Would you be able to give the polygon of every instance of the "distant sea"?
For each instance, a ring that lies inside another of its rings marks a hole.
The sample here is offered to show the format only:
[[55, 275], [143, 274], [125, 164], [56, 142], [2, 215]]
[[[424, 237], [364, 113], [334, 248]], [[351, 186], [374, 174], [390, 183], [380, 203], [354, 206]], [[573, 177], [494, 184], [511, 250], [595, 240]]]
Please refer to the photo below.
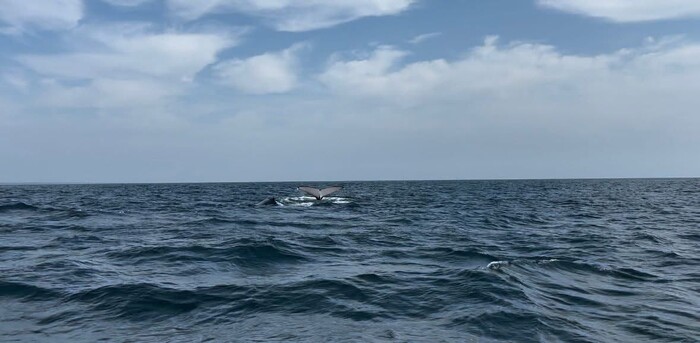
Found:
[[[320, 202], [302, 195], [293, 183], [46, 185], [0, 185], [0, 342], [473, 342], [698, 342], [700, 337], [700, 179], [631, 179], [627, 180], [442, 181], [428, 182], [342, 182], [343, 190]], [[261, 200], [275, 195], [279, 206], [256, 206]], [[319, 187], [339, 183], [311, 184]]]

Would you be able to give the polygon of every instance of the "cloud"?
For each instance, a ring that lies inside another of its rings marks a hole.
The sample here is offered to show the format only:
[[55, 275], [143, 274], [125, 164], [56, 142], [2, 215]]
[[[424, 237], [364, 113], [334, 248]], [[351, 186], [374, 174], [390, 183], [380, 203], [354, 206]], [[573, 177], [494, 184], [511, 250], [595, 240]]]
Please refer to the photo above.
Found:
[[334, 1], [316, 0], [168, 0], [169, 7], [176, 15], [187, 20], [193, 20], [210, 13], [227, 12], [238, 12], [264, 18], [270, 25], [278, 30], [295, 32], [319, 29], [333, 26], [365, 17], [395, 15], [407, 10], [417, 0], [338, 0]]
[[[549, 45], [524, 42], [499, 43], [495, 37], [488, 37], [482, 45], [473, 48], [456, 60], [440, 59], [404, 62], [410, 52], [387, 46], [377, 48], [366, 56], [333, 59], [317, 79], [332, 91], [337, 111], [346, 114], [337, 126], [366, 138], [367, 144], [379, 146], [398, 175], [412, 174], [416, 177], [549, 177], [577, 177], [695, 175], [700, 171], [700, 163], [688, 163], [696, 153], [694, 146], [700, 143], [700, 119], [695, 111], [700, 105], [700, 82], [700, 43], [675, 39], [654, 41], [639, 47], [592, 55], [569, 54]], [[418, 163], [416, 158], [401, 155], [410, 152], [431, 158], [431, 168]], [[381, 166], [381, 155], [374, 162]]]
[[[639, 46], [598, 54], [572, 54], [555, 46], [526, 42], [500, 42], [497, 37], [487, 37], [481, 45], [464, 47], [462, 56], [452, 59], [418, 59], [411, 51], [383, 45], [364, 53], [334, 54], [318, 75], [305, 76], [296, 68], [289, 68], [285, 61], [297, 59], [300, 47], [217, 63], [200, 56], [185, 69], [167, 56], [192, 53], [162, 48], [159, 36], [196, 34], [226, 39], [225, 35], [202, 32], [165, 32], [147, 27], [81, 28], [71, 40], [79, 48], [99, 41], [99, 46], [54, 56], [119, 56], [124, 64], [109, 62], [110, 68], [98, 68], [94, 58], [74, 60], [87, 66], [83, 72], [66, 64], [52, 67], [32, 65], [30, 70], [12, 72], [9, 79], [0, 77], [0, 139], [13, 149], [0, 149], [6, 181], [173, 181], [373, 179], [580, 177], [691, 176], [700, 173], [696, 155], [700, 140], [700, 119], [696, 112], [700, 105], [700, 43], [680, 38], [651, 39]], [[186, 82], [208, 65], [216, 79], [252, 93], [296, 91], [284, 96], [254, 96], [207, 87], [205, 76]], [[138, 64], [128, 57], [146, 48], [175, 71], [166, 73], [147, 61]], [[334, 162], [311, 166], [300, 155]], [[50, 174], [35, 166], [38, 162], [55, 165]], [[257, 72], [277, 69], [294, 73], [278, 72], [271, 78]], [[33, 76], [29, 83], [10, 81], [16, 76]], [[219, 74], [229, 67], [236, 71], [227, 78]], [[237, 80], [258, 80], [236, 85]], [[24, 99], [19, 90], [26, 84]], [[284, 67], [265, 69], [270, 64]], [[204, 50], [217, 51], [219, 45]]]
[[83, 5], [82, 0], [3, 0], [0, 6], [0, 22], [6, 24], [5, 28], [0, 26], [0, 32], [8, 34], [20, 34], [29, 29], [58, 30], [70, 29], [76, 26], [83, 16]]
[[297, 86], [298, 78], [298, 62], [297, 53], [306, 46], [303, 44], [296, 44], [291, 47], [280, 52], [268, 53], [251, 57], [247, 59], [239, 59], [221, 62], [214, 67], [214, 72], [222, 83], [245, 93], [256, 94], [284, 93], [292, 90]]
[[[366, 58], [351, 60], [336, 60], [318, 77], [321, 82], [339, 93], [399, 102], [417, 102], [427, 97], [452, 95], [457, 97], [480, 96], [486, 93], [501, 94], [538, 85], [549, 87], [563, 83], [570, 83], [567, 87], [580, 88], [575, 84], [592, 79], [592, 75], [598, 75], [601, 79], [616, 76], [621, 78], [626, 75], [621, 70], [652, 56], [658, 61], [663, 57], [656, 51], [652, 55], [624, 50], [609, 55], [588, 56], [566, 55], [560, 53], [552, 46], [527, 43], [513, 43], [503, 47], [499, 46], [496, 37], [487, 37], [483, 45], [473, 49], [463, 58], [453, 61], [441, 59], [414, 62], [404, 65], [399, 62], [408, 52], [387, 46], [379, 47]], [[688, 66], [692, 59], [683, 62]], [[663, 56], [668, 56], [672, 51], [668, 51]], [[635, 70], [637, 74], [646, 70]]]
[[572, 13], [576, 13], [622, 23], [673, 19], [694, 18], [700, 18], [700, 2], [695, 0], [665, 0], [661, 1], [657, 0], [538, 0], [538, 4], [547, 7]]
[[438, 37], [443, 34], [440, 32], [431, 32], [433, 33], [429, 33], [418, 35], [409, 40], [408, 42], [412, 44], [419, 44], [428, 40]]
[[143, 4], [148, 2], [152, 2], [154, 0], [101, 0], [112, 5], [117, 6], [133, 7], [142, 5]]
[[202, 33], [191, 33], [151, 32], [140, 25], [120, 25], [107, 27], [83, 27], [74, 38], [91, 43], [91, 48], [82, 51], [60, 54], [34, 55], [25, 55], [18, 58], [20, 62], [41, 74], [69, 78], [128, 77], [138, 75], [143, 75], [181, 79], [191, 79], [199, 70], [216, 61], [216, 56], [221, 50], [233, 46], [236, 42], [235, 38], [218, 34]]
[[83, 85], [67, 85], [52, 79], [43, 80], [38, 90], [42, 95], [38, 101], [42, 105], [57, 108], [99, 108], [104, 109], [109, 108], [126, 109], [147, 106], [156, 106], [167, 104], [164, 100], [170, 97], [182, 94], [182, 86], [170, 84], [154, 78], [121, 79], [101, 78], [96, 78]]
[[379, 99], [385, 98], [396, 103], [415, 100], [423, 96], [425, 91], [436, 84], [444, 81], [445, 74], [449, 72], [449, 65], [445, 60], [440, 60], [420, 62], [406, 66], [403, 70], [397, 71], [400, 60], [409, 53], [389, 46], [380, 46], [365, 59], [351, 60], [335, 60], [329, 66], [318, 78], [325, 85], [339, 94], [362, 96]]
[[28, 90], [30, 83], [29, 79], [22, 72], [16, 71], [6, 71], [0, 79], [1, 80], [15, 90], [24, 91]]
[[376, 108], [394, 108], [407, 115], [414, 112], [417, 119], [424, 113], [440, 113], [440, 117], [423, 118], [424, 125], [448, 124], [444, 132], [449, 132], [463, 124], [463, 128], [483, 125], [495, 127], [517, 123], [526, 132], [534, 132], [546, 126], [552, 132], [559, 130], [577, 135], [589, 128], [593, 130], [629, 129], [643, 127], [647, 130], [657, 130], [652, 125], [698, 125], [693, 112], [700, 104], [695, 94], [700, 91], [700, 84], [694, 81], [700, 77], [700, 44], [683, 41], [648, 45], [635, 49], [624, 49], [611, 53], [588, 56], [561, 53], [554, 46], [521, 42], [499, 45], [495, 37], [488, 37], [483, 45], [474, 48], [461, 58], [453, 61], [441, 59], [403, 63], [401, 58], [409, 53], [390, 47], [379, 47], [367, 57], [333, 61], [317, 78], [339, 97], [349, 99], [347, 103], [362, 104]]
[[71, 42], [80, 48], [70, 53], [21, 55], [16, 60], [44, 80], [40, 89], [43, 93], [41, 100], [56, 106], [101, 107], [140, 104], [149, 102], [148, 98], [158, 101], [169, 95], [176, 95], [205, 67], [216, 62], [218, 53], [237, 44], [237, 38], [234, 34], [185, 32], [162, 32], [141, 24], [125, 24], [110, 26], [83, 26], [72, 33]]

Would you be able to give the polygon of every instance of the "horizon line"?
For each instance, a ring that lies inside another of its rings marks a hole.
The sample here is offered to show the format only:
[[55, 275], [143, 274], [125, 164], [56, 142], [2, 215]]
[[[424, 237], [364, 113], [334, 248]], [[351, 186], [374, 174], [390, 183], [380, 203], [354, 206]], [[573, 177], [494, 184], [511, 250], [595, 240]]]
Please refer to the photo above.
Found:
[[534, 181], [599, 180], [653, 180], [676, 179], [700, 179], [700, 176], [668, 176], [666, 177], [567, 177], [533, 178], [485, 178], [463, 179], [381, 179], [371, 180], [367, 179], [347, 180], [293, 180], [271, 181], [169, 181], [147, 182], [75, 182], [61, 181], [35, 182], [31, 181], [9, 182], [0, 182], [0, 186], [25, 185], [119, 185], [174, 184], [217, 184], [250, 183], [345, 183], [368, 182], [444, 182], [467, 181]]

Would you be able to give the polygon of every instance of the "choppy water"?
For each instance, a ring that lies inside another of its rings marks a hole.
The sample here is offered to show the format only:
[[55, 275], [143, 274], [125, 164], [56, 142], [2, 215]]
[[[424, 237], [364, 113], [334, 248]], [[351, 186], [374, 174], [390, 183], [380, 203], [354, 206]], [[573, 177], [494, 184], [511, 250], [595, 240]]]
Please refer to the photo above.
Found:
[[[681, 180], [479, 181], [447, 182], [349, 182], [337, 196], [318, 203], [299, 194], [292, 183], [136, 185], [54, 185], [0, 186], [0, 341], [93, 342], [99, 340], [151, 342], [229, 341], [386, 342], [508, 342], [697, 342], [700, 335], [700, 179]], [[254, 204], [273, 195], [285, 206], [259, 207]]]

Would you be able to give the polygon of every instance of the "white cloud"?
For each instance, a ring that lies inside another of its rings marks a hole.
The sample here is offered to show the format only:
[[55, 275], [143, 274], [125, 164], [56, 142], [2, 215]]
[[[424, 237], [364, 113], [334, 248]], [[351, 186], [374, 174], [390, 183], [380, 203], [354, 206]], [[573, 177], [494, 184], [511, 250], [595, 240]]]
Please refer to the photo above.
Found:
[[700, 1], [694, 0], [537, 0], [540, 5], [564, 11], [602, 18], [617, 22], [633, 22], [687, 18], [700, 18]]
[[220, 51], [236, 44], [235, 38], [218, 34], [202, 33], [151, 33], [137, 25], [105, 27], [84, 27], [75, 38], [95, 44], [87, 50], [64, 54], [32, 55], [20, 56], [19, 61], [41, 74], [70, 78], [128, 77], [143, 75], [181, 79], [191, 79], [199, 70], [216, 61], [217, 55]]
[[168, 0], [169, 6], [175, 14], [188, 20], [196, 19], [210, 13], [233, 11], [264, 18], [275, 28], [282, 31], [298, 32], [330, 27], [364, 17], [394, 15], [407, 10], [417, 0], [336, 0], [332, 1], [320, 0]]
[[503, 48], [498, 46], [496, 37], [487, 37], [484, 44], [474, 49], [463, 58], [452, 62], [441, 59], [415, 62], [404, 65], [400, 63], [401, 58], [409, 53], [392, 47], [379, 47], [366, 59], [334, 61], [318, 78], [325, 84], [340, 93], [401, 102], [407, 101], [412, 102], [419, 101], [427, 96], [455, 94], [459, 96], [477, 95], [483, 92], [505, 92], [518, 88], [561, 81], [570, 81], [574, 83], [586, 78], [592, 72], [610, 71], [618, 63], [626, 63], [622, 52], [614, 54], [589, 57], [559, 54], [553, 46], [524, 43], [515, 43]]
[[524, 43], [513, 43], [500, 47], [494, 38], [488, 38], [483, 45], [475, 48], [459, 60], [449, 61], [440, 59], [403, 64], [400, 59], [407, 53], [387, 46], [378, 48], [367, 58], [335, 61], [317, 78], [340, 97], [349, 98], [354, 104], [366, 103], [403, 109], [402, 113], [440, 112], [442, 117], [436, 121], [450, 122], [449, 117], [465, 125], [513, 121], [525, 126], [565, 126], [576, 122], [583, 127], [613, 128], [623, 124], [632, 127], [651, 122], [677, 123], [694, 118], [692, 114], [700, 105], [700, 100], [691, 94], [700, 93], [700, 60], [700, 44], [685, 42], [651, 45], [636, 49], [624, 49], [613, 53], [590, 56], [565, 54], [548, 45]]
[[258, 94], [281, 93], [287, 92], [292, 90], [297, 86], [298, 80], [298, 65], [297, 54], [305, 46], [302, 44], [297, 44], [289, 48], [280, 52], [268, 53], [251, 57], [247, 59], [240, 60], [240, 59], [221, 62], [215, 66], [214, 71], [222, 83], [245, 93]]
[[[700, 163], [691, 162], [700, 142], [700, 119], [696, 112], [700, 105], [700, 43], [674, 40], [596, 55], [566, 54], [552, 46], [522, 42], [501, 44], [492, 36], [482, 45], [474, 48], [460, 58], [451, 61], [442, 59], [406, 62], [402, 59], [408, 52], [389, 47], [380, 47], [367, 56], [333, 60], [317, 78], [331, 90], [338, 111], [346, 114], [339, 125], [349, 132], [364, 132], [363, 137], [378, 135], [384, 138], [367, 138], [373, 145], [380, 146], [399, 174], [416, 173], [445, 177], [559, 177], [696, 175], [700, 168]], [[436, 168], [425, 167], [410, 156], [398, 157], [408, 152], [431, 157]]]
[[332, 62], [325, 72], [319, 75], [319, 80], [326, 85], [340, 94], [363, 96], [379, 99], [386, 97], [392, 102], [399, 103], [416, 100], [423, 96], [425, 91], [444, 81], [445, 75], [449, 72], [450, 66], [445, 60], [428, 61], [412, 64], [399, 71], [394, 70], [399, 66], [399, 61], [409, 53], [387, 46], [380, 46], [370, 56], [364, 59], [346, 61], [338, 60]]
[[182, 87], [165, 82], [161, 80], [149, 78], [122, 79], [99, 78], [89, 81], [86, 85], [68, 86], [52, 79], [44, 80], [38, 90], [43, 95], [36, 101], [42, 105], [57, 108], [114, 108], [121, 109], [136, 108], [146, 106], [157, 106], [166, 104], [165, 99], [182, 93]]
[[83, 16], [83, 5], [82, 0], [3, 0], [0, 6], [0, 21], [6, 25], [5, 27], [0, 27], [0, 31], [4, 33], [19, 34], [29, 29], [34, 28], [52, 30], [70, 29], [76, 26]]
[[112, 5], [116, 6], [120, 6], [133, 7], [141, 5], [148, 2], [152, 2], [154, 0], [101, 0]]
[[236, 44], [236, 37], [232, 34], [210, 33], [154, 32], [147, 26], [134, 24], [102, 27], [84, 26], [73, 32], [71, 41], [77, 46], [84, 47], [69, 53], [18, 56], [17, 60], [39, 76], [47, 80], [39, 90], [43, 92], [42, 101], [56, 106], [99, 107], [115, 107], [161, 101], [164, 97], [178, 94], [195, 76], [201, 70], [216, 61], [219, 52]]
[[13, 88], [14, 90], [25, 91], [29, 88], [30, 80], [22, 72], [16, 71], [6, 71], [2, 76], [1, 80], [5, 83]]
[[[0, 80], [0, 100], [0, 137], [10, 146], [23, 148], [0, 151], [7, 166], [5, 180], [98, 181], [189, 181], [322, 179], [579, 177], [690, 176], [700, 173], [697, 151], [700, 141], [700, 96], [700, 43], [684, 40], [650, 40], [644, 46], [592, 55], [567, 53], [553, 46], [523, 42], [501, 42], [489, 36], [484, 43], [465, 51], [459, 58], [422, 60], [397, 47], [381, 46], [363, 55], [335, 55], [317, 78], [305, 81], [296, 92], [282, 96], [248, 96], [196, 83], [179, 82], [183, 72], [197, 68], [174, 68], [176, 73], [148, 72], [148, 68], [113, 65], [119, 72], [90, 67], [91, 72], [45, 70], [47, 80], [30, 82], [25, 98]], [[91, 30], [90, 39], [130, 37], [142, 43], [141, 37], [166, 33], [134, 28], [98, 34]], [[243, 77], [230, 80], [257, 80], [255, 57], [239, 60]], [[102, 42], [98, 48], [80, 52], [86, 54], [116, 54], [133, 50]], [[268, 88], [287, 83], [292, 78], [262, 77], [258, 92], [275, 91]], [[310, 168], [300, 154], [334, 162]], [[33, 166], [37, 161], [56, 163], [50, 174]], [[283, 60], [284, 51], [261, 54]], [[194, 98], [198, 101], [172, 100], [173, 95]], [[30, 108], [36, 102], [43, 102], [44, 108]]]
[[419, 44], [428, 40], [438, 37], [443, 34], [440, 32], [433, 32], [431, 33], [421, 34], [414, 37], [408, 41], [409, 43], [414, 44]]

